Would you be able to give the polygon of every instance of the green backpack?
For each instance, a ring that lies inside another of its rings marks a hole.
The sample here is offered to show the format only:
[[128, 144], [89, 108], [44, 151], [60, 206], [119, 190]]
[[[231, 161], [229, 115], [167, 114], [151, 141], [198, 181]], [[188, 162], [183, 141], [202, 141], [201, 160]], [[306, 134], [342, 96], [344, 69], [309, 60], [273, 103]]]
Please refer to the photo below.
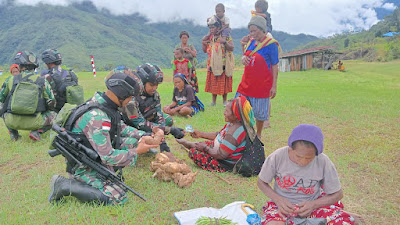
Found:
[[[53, 124], [56, 124], [60, 126], [60, 127], [64, 127], [65, 125], [65, 124], [72, 113], [77, 106], [78, 105], [66, 103], [64, 105], [58, 113], [56, 118]], [[51, 130], [50, 133], [50, 145], [49, 149], [54, 149], [55, 147], [53, 144], [54, 138], [58, 135], [55, 131]]]
[[28, 78], [35, 74], [32, 73], [24, 77], [20, 74], [14, 76], [12, 91], [8, 94], [11, 96], [8, 103], [8, 107], [7, 111], [14, 114], [23, 115], [32, 115], [38, 112], [42, 112], [46, 110], [45, 104], [45, 100], [43, 99], [42, 94], [43, 89], [45, 80], [41, 77], [37, 78], [35, 82]]
[[65, 103], [74, 104], [79, 105], [85, 102], [84, 97], [84, 92], [83, 87], [78, 84], [78, 79], [75, 73], [69, 70], [69, 71], [63, 69], [60, 74], [57, 70], [50, 70], [49, 72], [55, 83], [55, 87], [53, 87], [53, 91], [55, 92], [55, 96], [57, 105], [55, 107], [57, 111], [61, 109]]
[[[19, 130], [34, 130], [38, 129], [43, 126], [44, 121], [41, 112], [46, 111], [46, 102], [42, 95], [45, 79], [39, 77], [35, 82], [29, 79], [33, 74], [33, 73], [24, 77], [20, 74], [14, 76], [12, 88], [6, 99], [5, 103], [0, 113], [3, 116], [5, 123], [9, 128]], [[3, 115], [4, 112], [8, 112], [6, 113]]]

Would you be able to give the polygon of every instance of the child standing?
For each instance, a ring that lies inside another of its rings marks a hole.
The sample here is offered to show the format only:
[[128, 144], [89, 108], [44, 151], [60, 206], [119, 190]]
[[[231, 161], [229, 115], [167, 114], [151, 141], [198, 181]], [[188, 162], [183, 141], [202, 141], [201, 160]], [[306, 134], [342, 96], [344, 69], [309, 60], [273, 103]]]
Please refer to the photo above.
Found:
[[175, 59], [172, 63], [173, 74], [175, 74], [179, 73], [183, 74], [188, 82], [193, 88], [196, 93], [198, 93], [198, 83], [196, 75], [192, 72], [193, 67], [191, 63], [188, 59], [184, 58], [184, 52], [183, 48], [177, 48], [175, 49], [174, 54]]
[[173, 81], [175, 86], [173, 94], [172, 103], [169, 105], [163, 108], [164, 113], [171, 115], [187, 116], [190, 117], [195, 115], [199, 110], [193, 88], [189, 85], [184, 74], [178, 73], [174, 75]]
[[[272, 153], [265, 161], [261, 170], [257, 183], [259, 188], [265, 195], [271, 199], [263, 208], [263, 225], [270, 224], [294, 224], [294, 221], [307, 220], [316, 222], [321, 220], [328, 219], [324, 224], [332, 225], [345, 224], [355, 224], [355, 219], [348, 213], [343, 210], [343, 205], [339, 200], [344, 196], [336, 169], [330, 158], [323, 153], [323, 135], [321, 129], [314, 125], [302, 124], [294, 128], [288, 140], [288, 146], [279, 149]], [[275, 178], [274, 187], [272, 190], [270, 184]]]

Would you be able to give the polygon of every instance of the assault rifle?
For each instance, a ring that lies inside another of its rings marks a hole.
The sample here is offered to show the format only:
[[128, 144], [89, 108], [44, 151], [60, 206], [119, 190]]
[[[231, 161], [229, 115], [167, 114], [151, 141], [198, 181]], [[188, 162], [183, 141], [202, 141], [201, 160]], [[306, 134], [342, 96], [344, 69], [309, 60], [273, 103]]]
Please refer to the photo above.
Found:
[[62, 128], [55, 123], [51, 128], [58, 133], [54, 140], [54, 145], [57, 149], [49, 150], [48, 153], [52, 158], [60, 154], [64, 156], [69, 162], [76, 163], [76, 166], [82, 166], [84, 165], [98, 172], [97, 176], [103, 181], [107, 183], [111, 183], [117, 185], [126, 192], [130, 191], [139, 197], [143, 200], [146, 201], [144, 197], [122, 182], [120, 177], [100, 163], [98, 162], [99, 158], [98, 154], [93, 150], [87, 147], [82, 144], [77, 140], [72, 137], [66, 132], [65, 128]]

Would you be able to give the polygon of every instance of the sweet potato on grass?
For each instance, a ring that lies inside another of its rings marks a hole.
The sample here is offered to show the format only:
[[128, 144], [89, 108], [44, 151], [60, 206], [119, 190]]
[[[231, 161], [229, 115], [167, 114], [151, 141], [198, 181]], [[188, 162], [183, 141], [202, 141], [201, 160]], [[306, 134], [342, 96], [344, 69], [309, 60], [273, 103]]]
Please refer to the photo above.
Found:
[[173, 173], [179, 173], [186, 174], [191, 172], [191, 170], [189, 166], [185, 164], [180, 164], [176, 162], [170, 162], [163, 164], [161, 167], [161, 169], [165, 170], [166, 172]]

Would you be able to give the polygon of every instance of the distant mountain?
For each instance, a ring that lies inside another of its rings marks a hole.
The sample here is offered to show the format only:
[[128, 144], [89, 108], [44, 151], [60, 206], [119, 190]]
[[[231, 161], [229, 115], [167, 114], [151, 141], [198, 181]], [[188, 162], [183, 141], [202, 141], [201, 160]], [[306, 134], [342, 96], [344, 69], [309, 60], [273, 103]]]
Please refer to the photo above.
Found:
[[[134, 66], [146, 62], [151, 62], [169, 68], [173, 49], [176, 44], [180, 42], [178, 35], [183, 30], [187, 30], [190, 34], [190, 41], [197, 48], [199, 61], [204, 61], [206, 56], [201, 49], [201, 38], [208, 32], [208, 28], [204, 26], [199, 26], [187, 21], [179, 23], [165, 23], [149, 24], [146, 19], [137, 14], [126, 16], [115, 16], [104, 10], [99, 11], [90, 3], [86, 1], [65, 7], [40, 4], [36, 6], [13, 6], [12, 4], [0, 6], [0, 65], [11, 64], [13, 57], [20, 50], [30, 50], [39, 55], [47, 48], [56, 48], [63, 54], [64, 64], [77, 70], [91, 70], [90, 55], [94, 55], [95, 64], [97, 69], [107, 69], [119, 65], [127, 65]], [[289, 51], [299, 46], [318, 39], [317, 37], [302, 34], [298, 35], [290, 35], [283, 32], [273, 31], [273, 35], [279, 42], [284, 51]], [[247, 29], [233, 29], [232, 34], [235, 45], [235, 54], [241, 54], [240, 39], [249, 33]]]

